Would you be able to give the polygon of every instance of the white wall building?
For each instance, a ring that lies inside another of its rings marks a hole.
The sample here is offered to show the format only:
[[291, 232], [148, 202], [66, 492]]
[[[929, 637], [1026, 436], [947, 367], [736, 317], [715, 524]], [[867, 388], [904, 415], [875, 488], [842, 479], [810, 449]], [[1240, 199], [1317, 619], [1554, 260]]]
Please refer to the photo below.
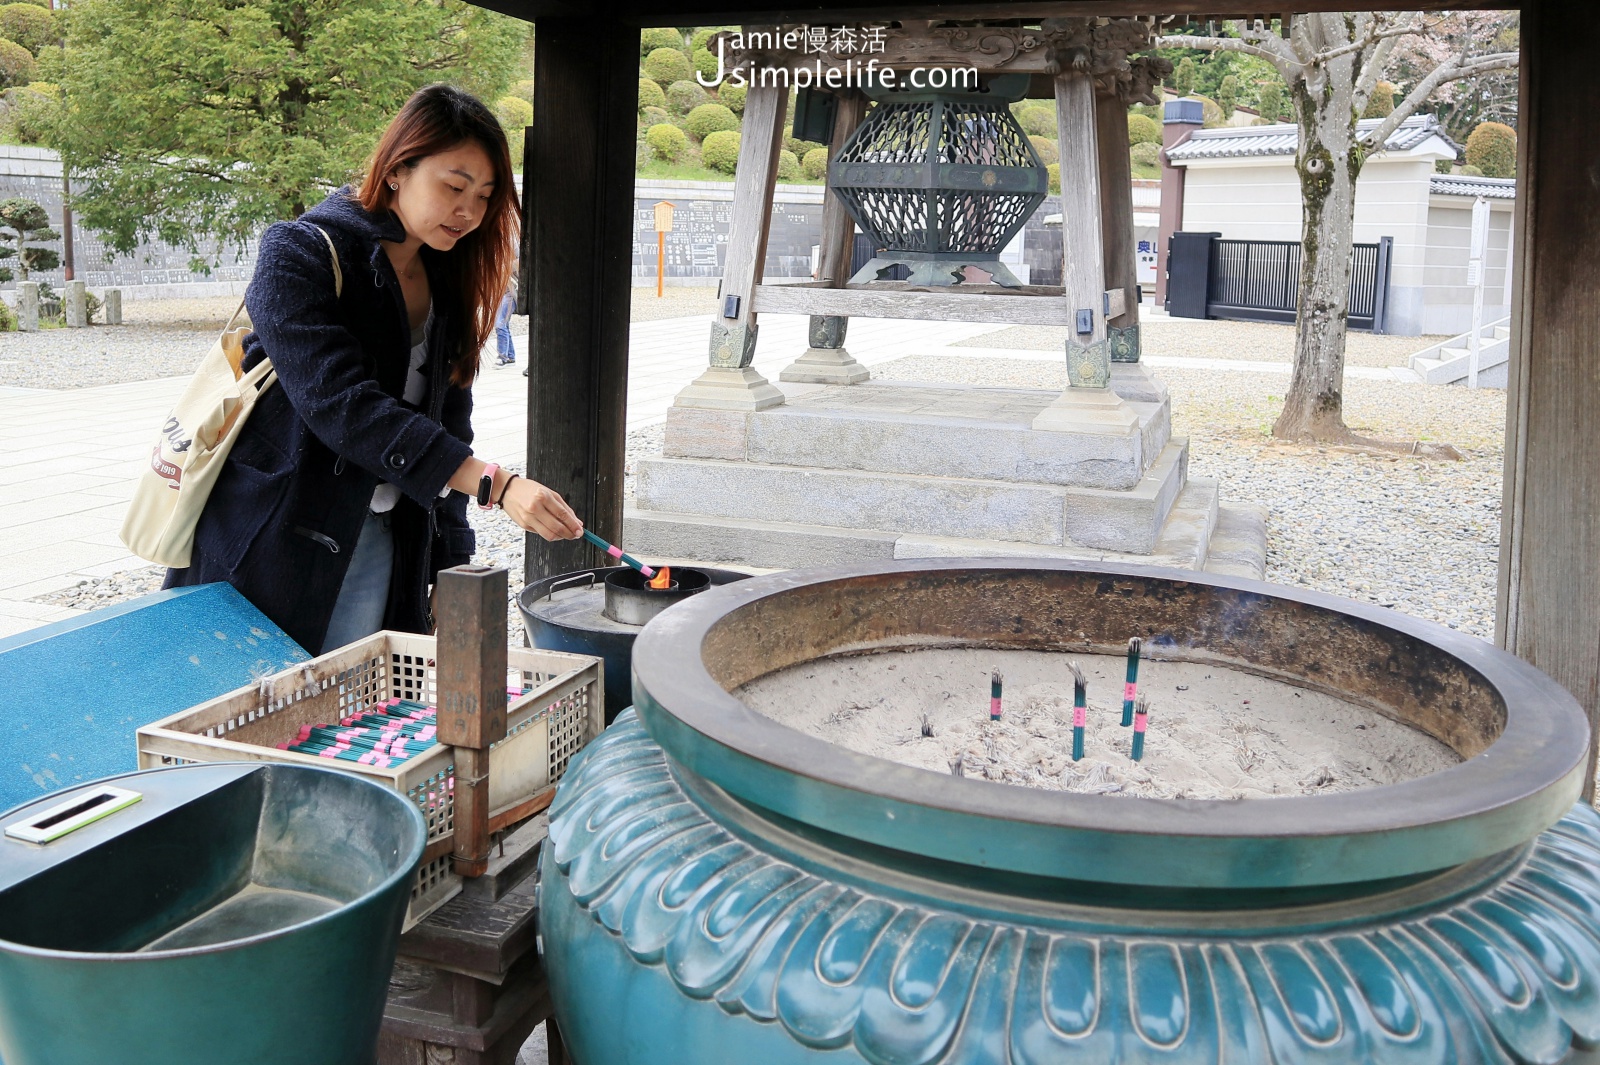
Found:
[[[1367, 159], [1357, 183], [1353, 238], [1356, 243], [1375, 243], [1384, 235], [1394, 240], [1387, 332], [1404, 335], [1461, 333], [1469, 328], [1473, 292], [1466, 284], [1472, 205], [1477, 196], [1488, 198], [1492, 209], [1486, 267], [1485, 317], [1491, 321], [1509, 313], [1509, 252], [1515, 184], [1512, 180], [1437, 175], [1435, 161], [1455, 158], [1459, 147], [1445, 135], [1431, 115], [1408, 118], [1387, 141], [1386, 150]], [[1294, 161], [1298, 134], [1295, 125], [1279, 124], [1241, 128], [1200, 129], [1166, 152], [1171, 165], [1184, 168], [1182, 230], [1220, 232], [1225, 239], [1300, 241], [1303, 208]], [[1363, 120], [1362, 130], [1375, 129], [1378, 120]]]

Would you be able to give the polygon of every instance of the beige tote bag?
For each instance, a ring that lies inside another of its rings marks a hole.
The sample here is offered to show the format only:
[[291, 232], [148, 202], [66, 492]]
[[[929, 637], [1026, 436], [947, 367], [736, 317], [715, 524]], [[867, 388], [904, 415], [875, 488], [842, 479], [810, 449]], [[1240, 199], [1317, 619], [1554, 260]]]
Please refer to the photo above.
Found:
[[[242, 301], [162, 425], [153, 446], [148, 468], [142, 471], [119, 536], [136, 555], [167, 567], [184, 568], [190, 565], [196, 525], [225, 460], [258, 399], [277, 380], [270, 359], [264, 359], [247, 373], [240, 370], [247, 327], [234, 327], [245, 306]], [[332, 259], [336, 296], [342, 294], [342, 274], [335, 246], [326, 232], [316, 227], [328, 244]]]

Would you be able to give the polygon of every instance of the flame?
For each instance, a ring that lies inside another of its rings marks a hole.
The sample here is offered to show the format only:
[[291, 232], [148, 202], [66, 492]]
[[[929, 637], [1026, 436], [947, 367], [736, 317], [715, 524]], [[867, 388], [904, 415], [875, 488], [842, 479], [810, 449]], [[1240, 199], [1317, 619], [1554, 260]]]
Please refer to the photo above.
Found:
[[648, 587], [657, 590], [669, 590], [671, 581], [670, 572], [670, 567], [662, 566], [657, 571], [655, 576], [648, 581]]

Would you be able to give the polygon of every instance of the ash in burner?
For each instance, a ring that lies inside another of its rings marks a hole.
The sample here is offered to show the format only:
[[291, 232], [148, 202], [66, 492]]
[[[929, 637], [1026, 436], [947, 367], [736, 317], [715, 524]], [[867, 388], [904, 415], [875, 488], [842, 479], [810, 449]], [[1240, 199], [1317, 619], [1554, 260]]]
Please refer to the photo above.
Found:
[[[1133, 728], [1121, 726], [1125, 657], [972, 649], [923, 649], [816, 660], [757, 678], [735, 693], [752, 709], [800, 731], [857, 752], [937, 772], [1024, 786], [1081, 793], [1162, 798], [1233, 799], [1326, 793], [1398, 782], [1441, 770], [1461, 761], [1452, 749], [1419, 731], [1342, 699], [1217, 666], [1160, 661], [1146, 645], [1138, 689], [1151, 700], [1143, 760], [1131, 760]], [[1089, 680], [1084, 759], [1073, 761], [1073, 681], [1068, 662], [1077, 661]], [[997, 669], [1005, 676], [1001, 720], [990, 721], [991, 673]]]

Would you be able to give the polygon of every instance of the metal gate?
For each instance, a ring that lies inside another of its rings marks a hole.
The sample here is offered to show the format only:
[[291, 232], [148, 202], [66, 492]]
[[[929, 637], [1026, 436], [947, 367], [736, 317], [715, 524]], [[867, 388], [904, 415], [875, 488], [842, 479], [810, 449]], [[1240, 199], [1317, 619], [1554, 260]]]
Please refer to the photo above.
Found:
[[[1174, 246], [1180, 237], [1210, 239], [1207, 256], [1169, 256], [1171, 313], [1178, 316], [1195, 316], [1197, 300], [1177, 300], [1177, 294], [1204, 292], [1204, 316], [1292, 323], [1296, 315], [1302, 248], [1300, 242], [1227, 240], [1211, 234], [1174, 234]], [[1383, 236], [1377, 243], [1353, 245], [1348, 321], [1350, 327], [1385, 332], [1393, 239]], [[1189, 309], [1178, 308], [1180, 301]], [[1204, 277], [1192, 276], [1203, 271]]]

